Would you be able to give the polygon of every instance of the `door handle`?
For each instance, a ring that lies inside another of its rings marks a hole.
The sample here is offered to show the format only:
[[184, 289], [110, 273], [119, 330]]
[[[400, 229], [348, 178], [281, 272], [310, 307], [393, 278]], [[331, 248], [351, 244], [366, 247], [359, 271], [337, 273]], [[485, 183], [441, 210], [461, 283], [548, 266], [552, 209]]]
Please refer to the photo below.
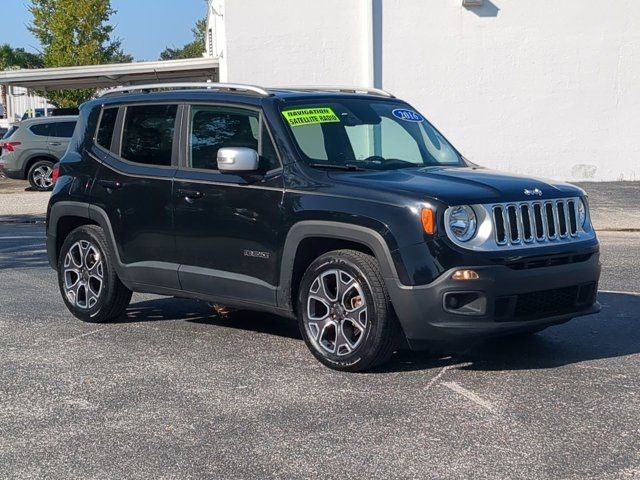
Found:
[[204, 196], [202, 192], [194, 190], [192, 190], [178, 189], [176, 193], [178, 197], [185, 198], [183, 199], [191, 204], [194, 200], [202, 198]]
[[119, 189], [122, 187], [122, 183], [117, 181], [105, 180], [100, 180], [99, 179], [98, 184], [107, 189], [113, 190], [115, 189]]
[[60, 146], [63, 144], [60, 142], [50, 142], [49, 145], [54, 146]]

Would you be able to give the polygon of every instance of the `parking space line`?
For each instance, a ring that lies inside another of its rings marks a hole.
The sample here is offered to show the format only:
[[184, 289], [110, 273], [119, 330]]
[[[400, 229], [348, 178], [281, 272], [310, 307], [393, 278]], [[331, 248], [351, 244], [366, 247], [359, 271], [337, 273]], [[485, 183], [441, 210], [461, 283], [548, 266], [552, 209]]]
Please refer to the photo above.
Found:
[[493, 413], [495, 410], [492, 404], [486, 400], [483, 399], [475, 393], [463, 387], [455, 382], [443, 382], [442, 385], [459, 394], [478, 405], [488, 410]]
[[447, 365], [442, 368], [426, 385], [425, 390], [429, 390], [432, 386], [438, 382], [447, 371], [455, 367], [463, 367], [470, 366], [472, 362], [467, 362], [463, 363], [459, 363]]
[[43, 236], [10, 236], [8, 237], [0, 237], [0, 240], [17, 240], [34, 239], [43, 240], [47, 238]]
[[598, 290], [598, 293], [607, 293], [622, 294], [636, 296], [640, 296], [640, 293], [636, 292], [619, 291], [603, 290]]
[[84, 337], [92, 335], [100, 332], [104, 330], [109, 327], [103, 327], [75, 336], [70, 338], [66, 340], [65, 339], [65, 343], [69, 343], [80, 339]]

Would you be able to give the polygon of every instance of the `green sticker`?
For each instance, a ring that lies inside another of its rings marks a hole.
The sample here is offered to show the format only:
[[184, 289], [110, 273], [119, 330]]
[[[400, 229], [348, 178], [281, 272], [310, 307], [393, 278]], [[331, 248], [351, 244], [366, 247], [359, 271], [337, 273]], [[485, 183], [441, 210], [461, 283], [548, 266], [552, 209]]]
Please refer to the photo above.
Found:
[[313, 124], [330, 123], [340, 122], [339, 118], [331, 108], [327, 107], [320, 108], [312, 108], [294, 109], [281, 112], [291, 127]]

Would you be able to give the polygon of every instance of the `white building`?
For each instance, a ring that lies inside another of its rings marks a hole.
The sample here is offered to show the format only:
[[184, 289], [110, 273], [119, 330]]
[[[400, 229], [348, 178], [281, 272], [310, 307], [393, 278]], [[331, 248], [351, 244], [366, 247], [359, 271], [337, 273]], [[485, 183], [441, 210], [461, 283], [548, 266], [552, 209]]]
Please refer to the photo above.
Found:
[[30, 116], [35, 116], [36, 111], [42, 109], [50, 109], [55, 107], [44, 98], [37, 95], [31, 90], [21, 87], [11, 87], [6, 96], [0, 96], [0, 103], [4, 102], [2, 97], [7, 98], [7, 105], [2, 104], [0, 107], [1, 116], [6, 116], [6, 118], [0, 120], [0, 126], [6, 127], [10, 124], [21, 119], [25, 113]]
[[[640, 2], [633, 0], [600, 1], [595, 0], [280, 0], [211, 0], [209, 54], [219, 56], [220, 80], [268, 85], [356, 85], [381, 87], [412, 103], [438, 126], [469, 159], [484, 166], [535, 175], [576, 180], [640, 180]], [[463, 7], [463, 2], [478, 3], [483, 5]]]

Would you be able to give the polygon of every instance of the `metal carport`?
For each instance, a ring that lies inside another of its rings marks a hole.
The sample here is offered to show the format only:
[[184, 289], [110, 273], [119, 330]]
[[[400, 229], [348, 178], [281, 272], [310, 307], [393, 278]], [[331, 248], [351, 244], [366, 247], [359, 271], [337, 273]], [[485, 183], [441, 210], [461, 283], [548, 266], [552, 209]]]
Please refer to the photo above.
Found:
[[[219, 61], [218, 57], [204, 57], [200, 58], [115, 64], [78, 66], [53, 68], [12, 70], [0, 71], [0, 85], [5, 86], [9, 97], [11, 97], [13, 87], [21, 87], [43, 91], [67, 89], [105, 88], [122, 85], [128, 85], [153, 82], [212, 81], [217, 81]], [[11, 100], [6, 104], [7, 112], [7, 118], [11, 118]]]

